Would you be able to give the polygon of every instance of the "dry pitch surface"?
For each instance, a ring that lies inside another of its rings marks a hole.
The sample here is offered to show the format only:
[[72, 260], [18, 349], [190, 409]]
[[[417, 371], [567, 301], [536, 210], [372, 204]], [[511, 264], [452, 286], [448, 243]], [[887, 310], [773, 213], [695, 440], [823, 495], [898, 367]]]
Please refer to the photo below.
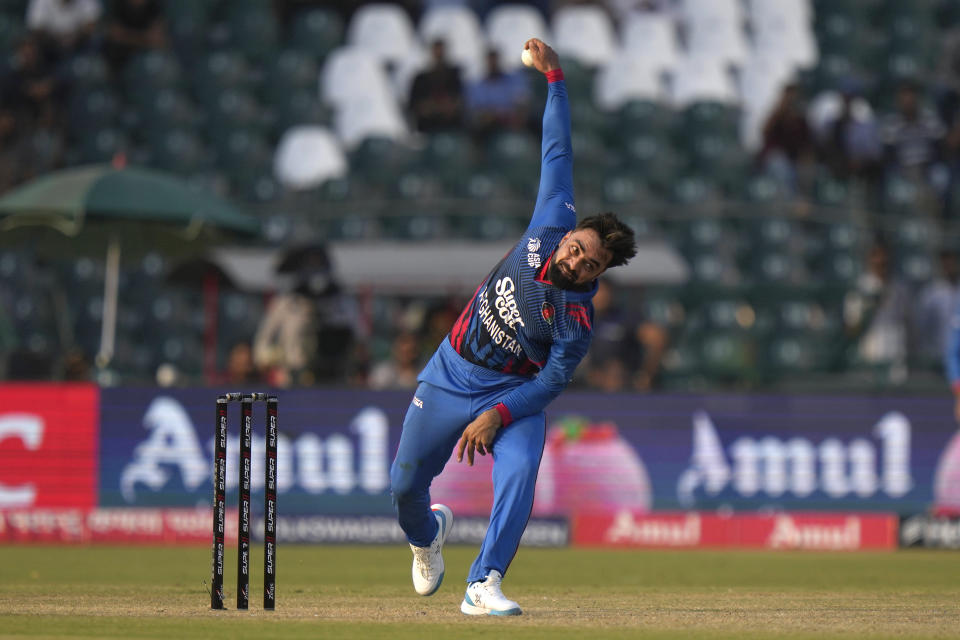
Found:
[[[278, 562], [278, 610], [262, 612], [259, 556], [253, 553], [251, 611], [211, 611], [203, 582], [209, 582], [210, 551], [204, 548], [0, 546], [0, 638], [245, 638], [529, 638], [882, 638], [955, 638], [960, 636], [960, 553], [912, 551], [873, 554], [671, 551], [521, 550], [505, 582], [505, 593], [523, 605], [524, 615], [513, 618], [468, 618], [459, 612], [466, 572], [476, 550], [467, 546], [446, 549], [447, 576], [439, 592], [428, 599], [415, 595], [409, 582], [410, 552], [404, 547], [280, 547]], [[229, 606], [235, 597], [235, 555], [228, 556], [227, 591]]]

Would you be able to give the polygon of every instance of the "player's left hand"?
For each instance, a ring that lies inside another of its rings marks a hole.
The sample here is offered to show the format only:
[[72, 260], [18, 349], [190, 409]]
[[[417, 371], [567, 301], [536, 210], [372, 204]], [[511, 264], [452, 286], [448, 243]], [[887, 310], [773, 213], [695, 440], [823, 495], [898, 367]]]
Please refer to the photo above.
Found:
[[502, 425], [500, 413], [493, 407], [481, 414], [466, 427], [457, 445], [457, 461], [461, 463], [466, 449], [468, 465], [472, 466], [474, 461], [474, 451], [484, 455], [489, 451], [496, 433]]

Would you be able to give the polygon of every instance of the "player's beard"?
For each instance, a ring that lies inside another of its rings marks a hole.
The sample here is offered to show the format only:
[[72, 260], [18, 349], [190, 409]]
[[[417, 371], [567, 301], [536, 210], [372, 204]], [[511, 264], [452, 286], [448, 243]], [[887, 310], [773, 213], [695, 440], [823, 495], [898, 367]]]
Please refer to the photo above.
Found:
[[559, 266], [558, 262], [554, 259], [551, 263], [548, 269], [548, 276], [551, 283], [556, 287], [567, 290], [575, 290], [580, 288], [574, 280], [564, 273]]

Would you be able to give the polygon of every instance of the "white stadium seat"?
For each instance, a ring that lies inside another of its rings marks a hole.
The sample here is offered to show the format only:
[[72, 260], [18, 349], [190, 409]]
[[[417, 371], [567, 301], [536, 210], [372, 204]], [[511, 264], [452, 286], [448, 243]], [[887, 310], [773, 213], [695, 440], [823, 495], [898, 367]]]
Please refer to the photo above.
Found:
[[675, 21], [669, 16], [655, 13], [631, 13], [623, 24], [621, 38], [623, 56], [633, 59], [639, 59], [660, 71], [670, 73], [676, 66], [681, 53], [677, 38]]
[[375, 55], [380, 62], [390, 63], [400, 58], [417, 43], [416, 35], [409, 15], [398, 5], [379, 3], [361, 6], [352, 17], [347, 29], [346, 42], [350, 45], [361, 48]]
[[738, 0], [683, 0], [681, 13], [687, 34], [687, 53], [691, 56], [715, 56], [721, 58], [727, 64], [738, 65], [745, 61], [749, 53], [744, 26], [744, 17]]
[[660, 71], [642, 60], [631, 58], [620, 60], [612, 60], [600, 68], [595, 81], [595, 102], [599, 108], [608, 111], [614, 111], [630, 100], [665, 101], [667, 96], [661, 81]]
[[619, 46], [609, 16], [603, 8], [593, 5], [569, 5], [560, 8], [553, 14], [552, 27], [555, 41], [553, 46], [561, 56], [570, 56], [586, 66], [596, 67], [612, 59]]
[[384, 94], [393, 95], [386, 72], [375, 56], [366, 50], [351, 46], [337, 48], [329, 54], [321, 72], [321, 98], [333, 106], [337, 106], [356, 96], [366, 96], [381, 100]]
[[406, 122], [394, 100], [373, 100], [363, 97], [354, 97], [345, 103], [335, 111], [334, 118], [335, 129], [342, 144], [348, 151], [354, 149], [364, 140], [371, 137], [384, 137], [399, 141], [406, 139], [408, 132]]
[[714, 56], [689, 56], [682, 59], [678, 65], [673, 76], [671, 94], [674, 105], [681, 108], [694, 102], [707, 101], [735, 104], [739, 101], [736, 89], [725, 63]]
[[441, 6], [427, 10], [419, 24], [419, 32], [422, 42], [426, 45], [439, 38], [445, 42], [447, 55], [452, 62], [460, 67], [467, 80], [479, 79], [483, 76], [485, 69], [484, 61], [487, 47], [480, 24], [475, 12], [464, 6]]
[[292, 127], [284, 133], [277, 147], [274, 158], [274, 173], [279, 182], [286, 187], [296, 190], [302, 190], [317, 187], [331, 179], [345, 176], [348, 172], [348, 162], [337, 139], [327, 127], [308, 125]]
[[506, 4], [493, 8], [487, 16], [485, 26], [486, 38], [489, 46], [497, 50], [502, 68], [507, 71], [521, 66], [520, 57], [525, 42], [533, 36], [553, 45], [552, 36], [548, 27], [540, 12], [528, 5]]
[[800, 67], [812, 67], [818, 60], [818, 51], [809, 8], [803, 9], [796, 2], [788, 1], [779, 2], [754, 2], [751, 17], [754, 49], [758, 55], [773, 56]]

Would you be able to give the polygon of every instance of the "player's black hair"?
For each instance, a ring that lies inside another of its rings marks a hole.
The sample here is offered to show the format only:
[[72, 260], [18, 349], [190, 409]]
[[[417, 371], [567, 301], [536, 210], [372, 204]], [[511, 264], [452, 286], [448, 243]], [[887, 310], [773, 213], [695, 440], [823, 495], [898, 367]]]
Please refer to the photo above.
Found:
[[611, 259], [607, 267], [611, 268], [625, 264], [636, 255], [636, 242], [633, 230], [619, 219], [613, 212], [606, 212], [584, 218], [577, 224], [576, 229], [592, 229], [597, 232], [603, 248], [611, 253]]

